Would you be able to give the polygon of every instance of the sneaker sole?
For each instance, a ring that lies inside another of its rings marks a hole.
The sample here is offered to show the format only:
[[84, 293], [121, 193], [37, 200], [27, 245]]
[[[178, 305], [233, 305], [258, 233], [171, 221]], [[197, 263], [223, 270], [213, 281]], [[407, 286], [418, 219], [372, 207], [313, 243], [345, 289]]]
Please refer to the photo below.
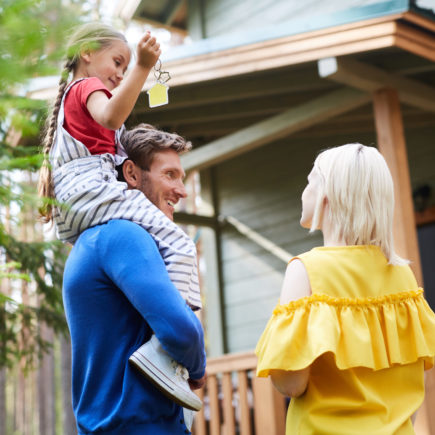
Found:
[[[175, 392], [175, 388], [169, 383], [166, 375], [148, 359], [140, 354], [136, 356], [136, 352], [130, 356], [129, 360], [138, 370], [143, 376], [147, 379], [167, 397], [179, 405], [188, 409], [195, 411], [199, 411], [202, 407], [202, 401], [195, 395], [196, 400], [185, 395], [181, 399]], [[150, 371], [149, 366], [153, 367], [155, 371]], [[166, 386], [166, 388], [162, 387], [161, 383]]]

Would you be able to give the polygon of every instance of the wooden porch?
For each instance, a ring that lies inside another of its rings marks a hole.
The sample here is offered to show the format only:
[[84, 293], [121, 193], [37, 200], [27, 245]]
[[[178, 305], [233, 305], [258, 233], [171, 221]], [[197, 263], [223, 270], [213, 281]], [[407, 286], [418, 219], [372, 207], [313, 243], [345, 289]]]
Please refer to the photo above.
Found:
[[281, 435], [285, 433], [285, 418], [287, 405], [286, 399], [275, 390], [270, 380], [263, 378], [257, 378], [255, 374], [257, 359], [253, 352], [230, 354], [221, 357], [209, 359], [207, 366], [208, 377], [206, 387], [199, 392], [204, 404], [202, 410], [196, 415], [193, 430], [194, 435], [249, 435], [254, 434]]
[[[196, 415], [192, 431], [193, 435], [285, 435], [285, 422], [288, 399], [278, 393], [271, 383], [270, 378], [259, 378], [255, 376], [257, 358], [253, 352], [246, 353], [228, 354], [221, 357], [208, 359], [207, 368], [208, 379], [205, 388], [201, 389], [198, 394], [203, 401], [203, 408]], [[434, 423], [435, 416], [430, 411], [430, 403], [434, 403], [435, 395], [435, 372], [432, 368], [427, 379], [426, 399], [417, 414], [416, 421], [414, 427], [416, 435], [433, 435], [430, 428]]]

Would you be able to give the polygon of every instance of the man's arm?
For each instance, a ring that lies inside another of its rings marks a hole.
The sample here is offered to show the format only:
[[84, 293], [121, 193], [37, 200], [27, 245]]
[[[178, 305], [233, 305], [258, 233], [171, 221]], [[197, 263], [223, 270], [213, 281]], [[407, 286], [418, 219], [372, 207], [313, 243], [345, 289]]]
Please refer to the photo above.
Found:
[[203, 331], [201, 323], [193, 312], [188, 306], [170, 280], [164, 263], [155, 243], [151, 237], [143, 228], [136, 224], [126, 220], [110, 221], [105, 228], [105, 236], [101, 248], [102, 262], [105, 266], [105, 271], [112, 281], [125, 295], [149, 325], [164, 348], [175, 360], [186, 367], [192, 379], [199, 379], [204, 376], [206, 363], [205, 356]]

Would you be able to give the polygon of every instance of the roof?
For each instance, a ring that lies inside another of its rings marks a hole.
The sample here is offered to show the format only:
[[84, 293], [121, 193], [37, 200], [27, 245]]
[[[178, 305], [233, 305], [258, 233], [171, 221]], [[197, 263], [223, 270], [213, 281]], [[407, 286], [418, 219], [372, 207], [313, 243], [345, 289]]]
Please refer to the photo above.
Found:
[[135, 20], [148, 22], [155, 25], [165, 27], [169, 27], [173, 30], [186, 32], [187, 14], [187, 0], [160, 0], [156, 1], [128, 0], [119, 0], [115, 9], [115, 15], [117, 15], [127, 22], [133, 19]]
[[[162, 59], [169, 61], [230, 49], [242, 46], [328, 28], [412, 11], [435, 22], [435, 2], [431, 0], [348, 0], [344, 2], [340, 0], [331, 0], [327, 2], [316, 0], [306, 0], [301, 7], [301, 2], [287, 2], [285, 12], [278, 17], [265, 11], [264, 20], [268, 24], [262, 27], [259, 33], [257, 26], [251, 30], [229, 32], [222, 35], [204, 39], [172, 48]], [[125, 19], [139, 19], [154, 23], [186, 30], [186, 24], [188, 12], [185, 0], [162, 0], [157, 2], [153, 0], [120, 0], [118, 4], [118, 12], [121, 16], [126, 8], [125, 4], [135, 1], [137, 5], [135, 11], [130, 7], [129, 16], [125, 15]]]

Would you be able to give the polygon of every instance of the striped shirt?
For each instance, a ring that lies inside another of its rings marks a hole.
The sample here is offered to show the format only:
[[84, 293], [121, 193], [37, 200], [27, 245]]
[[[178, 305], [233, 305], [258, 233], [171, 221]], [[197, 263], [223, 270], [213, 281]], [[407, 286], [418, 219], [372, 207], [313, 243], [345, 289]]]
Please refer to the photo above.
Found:
[[117, 172], [114, 166], [120, 164], [127, 156], [120, 142], [120, 130], [116, 131], [117, 154], [92, 155], [83, 143], [71, 136], [63, 127], [64, 115], [64, 100], [72, 84], [66, 90], [62, 100], [57, 122], [57, 128], [53, 145], [50, 151], [50, 158], [56, 202], [54, 217], [58, 239], [73, 244], [83, 230], [116, 219], [125, 219], [136, 223], [143, 227], [153, 238], [165, 263], [170, 279], [192, 309], [198, 309], [202, 307], [200, 295], [195, 244], [181, 228], [173, 222], [138, 190], [128, 189], [127, 184], [117, 181]]

